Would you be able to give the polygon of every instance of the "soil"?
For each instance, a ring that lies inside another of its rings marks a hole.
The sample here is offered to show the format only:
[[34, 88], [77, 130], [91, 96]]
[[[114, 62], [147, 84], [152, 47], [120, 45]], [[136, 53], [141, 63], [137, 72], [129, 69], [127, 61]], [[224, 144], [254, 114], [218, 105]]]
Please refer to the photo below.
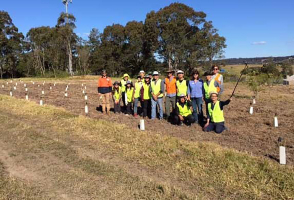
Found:
[[[281, 137], [286, 147], [287, 164], [294, 165], [294, 108], [293, 104], [294, 100], [294, 86], [278, 86], [268, 87], [258, 94], [254, 108], [253, 116], [249, 114], [249, 110], [252, 100], [252, 94], [245, 85], [241, 85], [237, 88], [235, 97], [231, 103], [224, 108], [227, 130], [221, 134], [209, 133], [203, 132], [201, 126], [197, 124], [190, 126], [179, 126], [173, 125], [165, 120], [157, 120], [145, 119], [145, 128], [155, 133], [177, 137], [185, 140], [198, 141], [213, 142], [225, 147], [231, 148], [254, 155], [270, 159], [279, 162], [279, 157], [278, 138]], [[122, 114], [114, 114], [106, 115], [102, 113], [97, 93], [96, 81], [86, 80], [80, 80], [76, 81], [62, 81], [56, 82], [56, 86], [53, 86], [53, 80], [51, 83], [47, 82], [43, 86], [42, 82], [35, 82], [34, 86], [31, 82], [26, 81], [28, 89], [29, 100], [39, 103], [43, 87], [45, 92], [43, 99], [44, 103], [64, 108], [75, 114], [81, 115], [85, 115], [85, 100], [82, 91], [82, 82], [88, 88], [84, 91], [88, 94], [88, 102], [89, 112], [88, 117], [98, 119], [124, 124], [133, 129], [137, 129], [141, 118], [136, 118]], [[25, 93], [24, 82], [19, 82], [15, 91], [13, 88], [15, 82], [7, 84], [3, 82], [5, 87], [1, 89], [2, 83], [0, 86], [0, 94], [9, 95], [9, 91], [12, 89], [14, 98], [25, 99]], [[229, 83], [225, 85], [225, 91], [220, 100], [226, 100], [229, 96], [234, 86], [233, 84]], [[276, 112], [279, 122], [279, 127], [274, 128], [274, 118]], [[67, 84], [69, 84], [68, 97], [65, 97], [64, 93]]]

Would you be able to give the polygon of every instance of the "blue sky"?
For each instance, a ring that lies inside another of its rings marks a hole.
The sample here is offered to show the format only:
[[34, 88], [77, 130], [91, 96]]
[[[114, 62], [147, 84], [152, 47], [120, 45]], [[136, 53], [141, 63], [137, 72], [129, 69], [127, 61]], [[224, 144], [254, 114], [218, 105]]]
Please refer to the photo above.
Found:
[[[124, 25], [130, 20], [144, 21], [146, 14], [152, 10], [156, 11], [174, 2], [179, 2], [184, 3], [198, 11], [204, 11], [207, 15], [207, 20], [211, 20], [222, 36], [226, 37], [227, 41], [227, 47], [225, 51], [225, 58], [251, 57], [272, 56], [281, 56], [294, 55], [294, 0], [201, 0], [180, 0], [178, 1], [166, 0], [73, 0], [73, 4], [69, 4], [69, 12], [74, 14], [77, 19], [75, 32], [86, 38], [92, 28], [98, 28], [101, 33], [105, 27], [114, 23], [118, 23]], [[30, 28], [41, 26], [54, 26], [60, 13], [66, 10], [60, 0], [0, 0], [0, 10], [4, 10], [8, 12], [13, 20], [14, 24], [18, 27], [20, 31], [26, 34]]]

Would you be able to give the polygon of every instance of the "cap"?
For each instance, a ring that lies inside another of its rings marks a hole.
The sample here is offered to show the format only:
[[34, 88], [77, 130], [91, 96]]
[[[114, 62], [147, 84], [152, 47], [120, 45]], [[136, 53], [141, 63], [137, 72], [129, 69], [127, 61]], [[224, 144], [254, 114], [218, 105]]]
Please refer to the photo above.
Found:
[[144, 77], [145, 79], [148, 78], [150, 79], [149, 75], [145, 75]]
[[138, 73], [145, 73], [144, 70], [142, 70]]
[[183, 74], [185, 73], [181, 70], [179, 70], [178, 69], [177, 74]]
[[129, 76], [126, 72], [126, 74], [124, 74], [122, 78], [126, 77], [130, 77]]
[[158, 71], [154, 71], [152, 75], [154, 76], [155, 75], [159, 75]]
[[132, 82], [131, 81], [127, 81], [125, 85], [132, 84]]
[[167, 73], [174, 73], [176, 71], [172, 70], [168, 70], [168, 71], [165, 72]]
[[140, 74], [139, 76], [138, 74], [137, 78], [141, 78]]
[[180, 94], [179, 96], [180, 98], [185, 97], [187, 96], [184, 94]]
[[106, 70], [102, 70], [102, 73], [106, 73]]
[[117, 81], [115, 81], [113, 85], [119, 85], [119, 82]]

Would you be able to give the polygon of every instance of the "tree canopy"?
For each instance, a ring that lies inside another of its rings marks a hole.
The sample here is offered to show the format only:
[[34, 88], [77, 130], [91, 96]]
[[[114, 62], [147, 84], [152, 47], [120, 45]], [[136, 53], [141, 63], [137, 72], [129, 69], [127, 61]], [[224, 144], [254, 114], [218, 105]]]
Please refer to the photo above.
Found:
[[58, 19], [55, 27], [44, 26], [31, 28], [25, 37], [17, 30], [7, 12], [0, 10], [0, 44], [1, 48], [0, 67], [1, 77], [26, 76], [42, 75], [43, 76], [65, 74], [98, 74], [102, 69], [106, 69], [110, 75], [118, 76], [126, 72], [135, 75], [142, 69], [146, 71], [172, 69], [181, 69], [189, 71], [204, 62], [211, 63], [214, 59], [222, 56], [223, 50], [226, 46], [225, 42], [225, 38], [218, 34], [218, 30], [214, 28], [212, 22], [206, 20], [206, 14], [200, 11], [196, 11], [192, 8], [182, 3], [172, 3], [172, 4], [157, 11], [152, 11], [147, 13], [145, 21], [129, 21], [125, 26], [120, 24], [113, 24], [108, 26], [101, 32], [95, 28], [91, 29], [88, 39], [80, 37], [74, 33], [76, 18], [71, 14], [61, 13]]

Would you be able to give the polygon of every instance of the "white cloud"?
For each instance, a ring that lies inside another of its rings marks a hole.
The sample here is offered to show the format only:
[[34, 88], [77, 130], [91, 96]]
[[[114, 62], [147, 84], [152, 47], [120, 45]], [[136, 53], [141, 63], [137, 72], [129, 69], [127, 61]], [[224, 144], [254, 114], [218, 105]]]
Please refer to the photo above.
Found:
[[268, 42], [264, 41], [261, 41], [257, 42], [253, 42], [252, 45], [264, 45]]
[[84, 36], [89, 36], [91, 34], [89, 33], [83, 33]]

